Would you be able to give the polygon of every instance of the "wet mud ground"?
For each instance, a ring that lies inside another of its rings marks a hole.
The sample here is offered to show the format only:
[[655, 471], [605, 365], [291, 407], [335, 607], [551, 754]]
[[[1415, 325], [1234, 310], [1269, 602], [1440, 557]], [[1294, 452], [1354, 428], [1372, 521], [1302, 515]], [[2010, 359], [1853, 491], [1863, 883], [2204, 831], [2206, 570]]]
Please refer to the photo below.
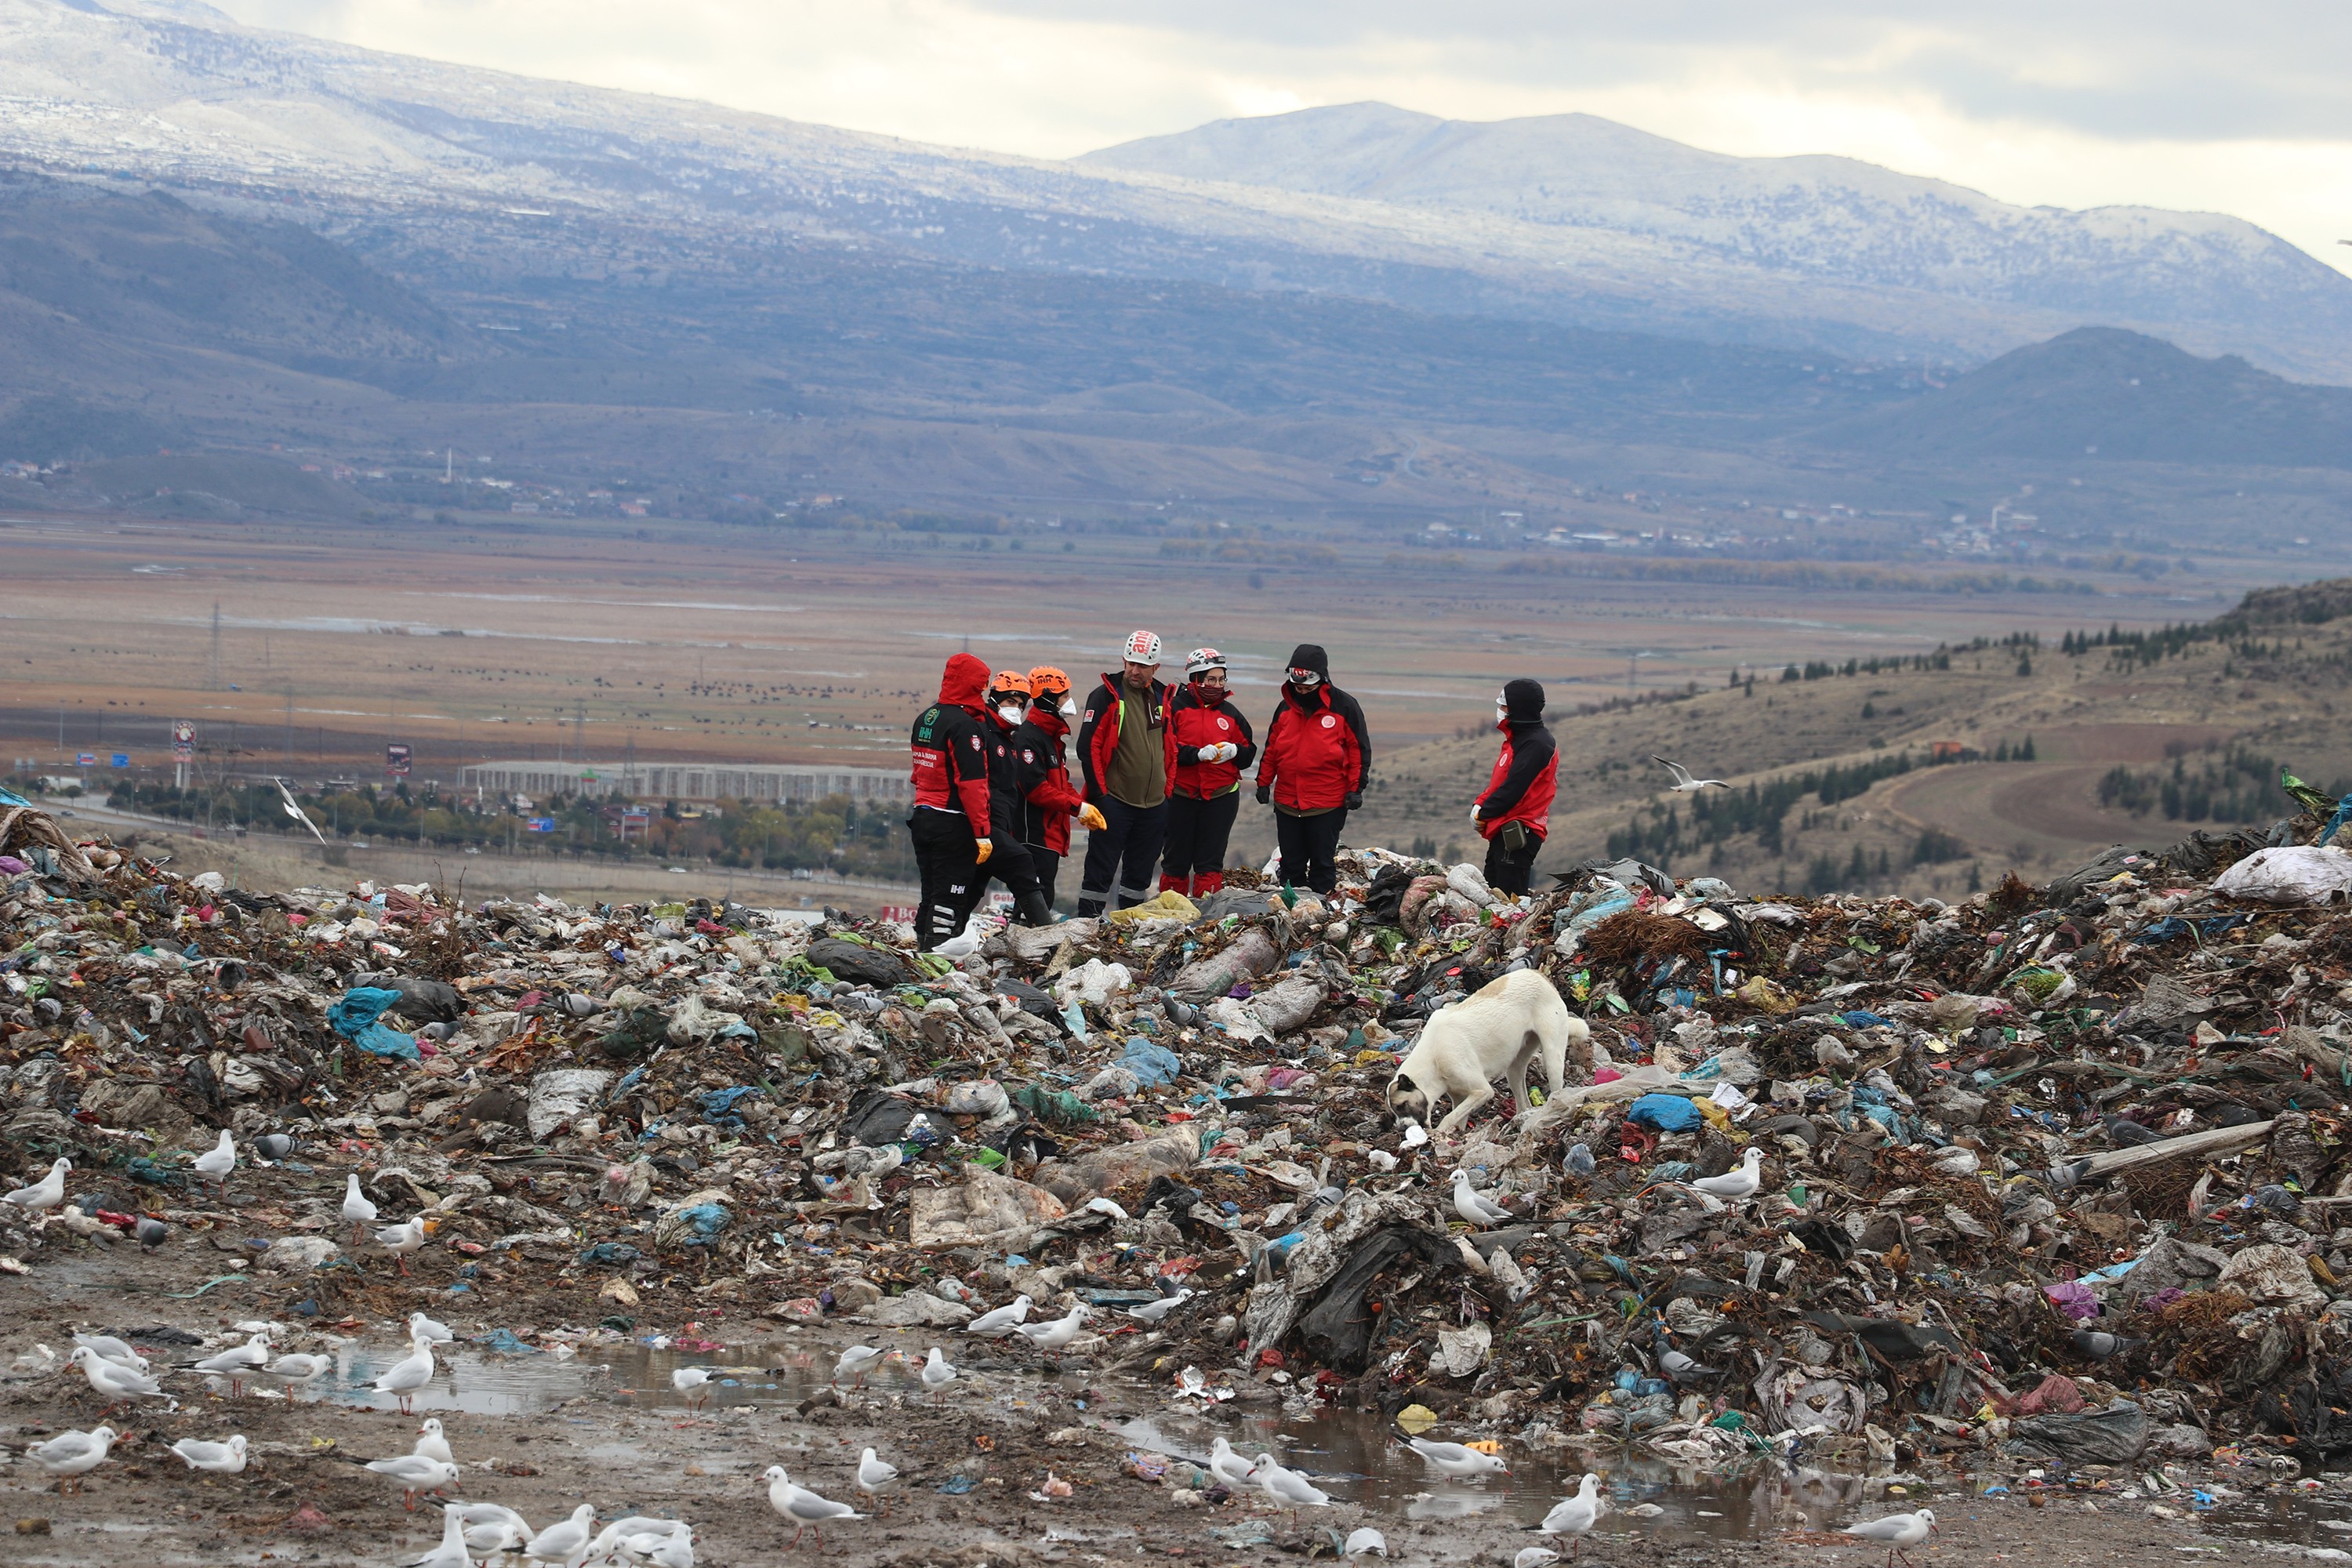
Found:
[[[590, 1501], [605, 1520], [630, 1511], [691, 1521], [698, 1563], [722, 1568], [819, 1557], [814, 1533], [788, 1558], [793, 1529], [770, 1510], [760, 1473], [776, 1462], [820, 1494], [852, 1501], [857, 1453], [871, 1445], [903, 1471], [889, 1513], [825, 1531], [823, 1558], [848, 1563], [1275, 1563], [1333, 1554], [1339, 1536], [1364, 1523], [1384, 1531], [1392, 1562], [1505, 1563], [1544, 1538], [1529, 1531], [1587, 1465], [1604, 1473], [1613, 1509], [1582, 1547], [1582, 1562], [1622, 1565], [1876, 1563], [1885, 1555], [1832, 1533], [1855, 1518], [1930, 1505], [1942, 1528], [1918, 1563], [2284, 1562], [2352, 1544], [2352, 1505], [2336, 1491], [2300, 1495], [2242, 1472], [2216, 1473], [2239, 1496], [2200, 1516], [2179, 1496], [2172, 1520], [2116, 1497], [1976, 1495], [1985, 1479], [1936, 1474], [1895, 1494], [1886, 1480], [1797, 1470], [1766, 1460], [1725, 1477], [1679, 1469], [1614, 1447], [1532, 1449], [1506, 1436], [1511, 1474], [1468, 1484], [1433, 1478], [1370, 1412], [1328, 1411], [1246, 1380], [1230, 1403], [1179, 1405], [1171, 1381], [1115, 1380], [1075, 1358], [1055, 1373], [1024, 1344], [996, 1350], [956, 1334], [826, 1323], [798, 1330], [699, 1304], [684, 1288], [647, 1292], [637, 1332], [687, 1330], [728, 1348], [690, 1353], [628, 1342], [585, 1346], [577, 1355], [488, 1352], [462, 1336], [596, 1322], [596, 1300], [519, 1290], [449, 1293], [450, 1259], [425, 1253], [411, 1282], [383, 1271], [334, 1300], [334, 1321], [293, 1311], [315, 1289], [267, 1275], [222, 1282], [221, 1254], [187, 1240], [150, 1258], [128, 1247], [51, 1256], [26, 1276], [0, 1277], [0, 1369], [38, 1342], [64, 1353], [75, 1328], [123, 1332], [165, 1323], [211, 1336], [248, 1317], [302, 1324], [282, 1349], [337, 1348], [337, 1370], [296, 1400], [229, 1392], [192, 1373], [165, 1375], [176, 1409], [151, 1398], [113, 1422], [127, 1436], [78, 1492], [64, 1493], [26, 1460], [0, 1468], [0, 1535], [12, 1565], [409, 1563], [438, 1541], [438, 1518], [357, 1462], [409, 1450], [423, 1415], [439, 1417], [463, 1469], [462, 1497], [507, 1504], [543, 1525]], [[1220, 1432], [1246, 1454], [1271, 1446], [1338, 1500], [1294, 1518], [1255, 1498], [1190, 1506], [1129, 1472], [1135, 1454], [1202, 1459]], [[0, 1443], [13, 1454], [56, 1430], [94, 1426], [104, 1404], [71, 1369], [52, 1377], [0, 1381]], [[416, 1309], [443, 1319], [462, 1337], [407, 1417], [367, 1384], [404, 1351], [399, 1322]], [[253, 1464], [234, 1479], [194, 1475], [166, 1449], [179, 1437], [222, 1438], [240, 1431], [253, 1445]], [[828, 1382], [837, 1349], [862, 1339], [904, 1352], [857, 1391]], [[934, 1404], [914, 1378], [924, 1350], [938, 1342], [967, 1374]], [[726, 1368], [704, 1412], [688, 1411], [668, 1373], [685, 1363]], [[1067, 1499], [1039, 1497], [1050, 1472], [1073, 1489]], [[182, 1349], [151, 1360], [190, 1362], [205, 1352]]]

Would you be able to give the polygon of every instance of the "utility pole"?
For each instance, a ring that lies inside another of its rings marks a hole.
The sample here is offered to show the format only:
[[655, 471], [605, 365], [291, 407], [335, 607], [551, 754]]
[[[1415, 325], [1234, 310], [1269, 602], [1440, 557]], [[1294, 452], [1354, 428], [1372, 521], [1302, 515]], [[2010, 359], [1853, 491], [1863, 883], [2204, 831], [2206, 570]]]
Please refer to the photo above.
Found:
[[220, 602], [215, 600], [213, 605], [206, 689], [218, 691], [223, 687]]

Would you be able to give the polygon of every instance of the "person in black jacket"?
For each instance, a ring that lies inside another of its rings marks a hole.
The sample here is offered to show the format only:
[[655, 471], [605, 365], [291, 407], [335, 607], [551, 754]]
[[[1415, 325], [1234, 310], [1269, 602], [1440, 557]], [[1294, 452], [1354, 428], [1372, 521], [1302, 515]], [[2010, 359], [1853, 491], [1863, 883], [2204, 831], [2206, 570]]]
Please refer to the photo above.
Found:
[[996, 672], [988, 691], [989, 717], [982, 731], [986, 744], [991, 822], [998, 826], [995, 847], [986, 867], [986, 875], [1003, 882], [1014, 900], [1018, 920], [1032, 926], [1052, 923], [1051, 910], [1022, 832], [1027, 811], [1020, 743], [1015, 737], [1027, 718], [1032, 689], [1025, 675], [1010, 670]]
[[1472, 806], [1471, 816], [1488, 846], [1484, 870], [1488, 885], [1496, 891], [1522, 897], [1528, 892], [1534, 863], [1548, 836], [1549, 809], [1556, 794], [1557, 752], [1555, 740], [1542, 721], [1546, 695], [1538, 682], [1524, 678], [1508, 681], [1496, 700], [1496, 721], [1505, 738], [1487, 788]]

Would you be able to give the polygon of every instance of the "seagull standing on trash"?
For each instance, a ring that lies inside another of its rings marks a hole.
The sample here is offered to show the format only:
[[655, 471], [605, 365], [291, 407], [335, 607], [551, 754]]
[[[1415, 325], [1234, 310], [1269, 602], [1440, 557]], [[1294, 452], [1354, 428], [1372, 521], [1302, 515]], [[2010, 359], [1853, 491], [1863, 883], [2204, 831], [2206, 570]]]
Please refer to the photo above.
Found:
[[1127, 1310], [1127, 1315], [1155, 1326], [1192, 1297], [1196, 1293], [1187, 1288], [1158, 1301]]
[[887, 1517], [890, 1506], [886, 1494], [897, 1482], [899, 1473], [897, 1468], [878, 1459], [875, 1449], [869, 1447], [862, 1451], [856, 1473], [857, 1489], [869, 1498], [881, 1502], [883, 1514]]
[[1073, 1306], [1065, 1317], [1042, 1323], [1018, 1325], [1015, 1330], [1044, 1352], [1055, 1355], [1076, 1339], [1082, 1331], [1089, 1309], [1082, 1302]]
[[64, 1479], [73, 1478], [76, 1491], [81, 1489], [80, 1478], [106, 1460], [110, 1446], [119, 1435], [110, 1426], [101, 1424], [89, 1431], [68, 1430], [26, 1449], [25, 1454], [50, 1476], [59, 1479], [62, 1492]]
[[228, 1380], [232, 1398], [241, 1395], [243, 1383], [255, 1370], [267, 1364], [270, 1358], [269, 1332], [264, 1330], [253, 1333], [245, 1343], [228, 1348], [193, 1364], [190, 1369], [211, 1375], [226, 1376]]
[[853, 1345], [842, 1351], [837, 1358], [833, 1379], [836, 1384], [842, 1375], [851, 1375], [854, 1379], [853, 1387], [861, 1387], [865, 1377], [878, 1367], [890, 1352], [885, 1348], [862, 1345]]
[[1653, 755], [1650, 760], [1668, 770], [1672, 779], [1669, 788], [1672, 793], [1693, 793], [1702, 791], [1707, 787], [1732, 788], [1726, 781], [1696, 778], [1682, 765], [1664, 758]]
[[1754, 1195], [1760, 1187], [1763, 1152], [1751, 1144], [1744, 1154], [1738, 1166], [1719, 1175], [1694, 1179], [1685, 1184], [1693, 1189], [1726, 1202], [1739, 1202]]
[[436, 1547], [424, 1557], [411, 1562], [406, 1568], [473, 1568], [473, 1557], [461, 1514], [461, 1505], [452, 1503], [444, 1506], [444, 1534]]
[[1221, 1435], [1214, 1438], [1208, 1468], [1213, 1475], [1227, 1486], [1237, 1490], [1255, 1481], [1255, 1465], [1234, 1450], [1226, 1438]]
[[159, 1383], [151, 1376], [104, 1360], [87, 1346], [76, 1348], [68, 1360], [80, 1367], [93, 1390], [110, 1400], [109, 1408], [142, 1396], [167, 1397]]
[[576, 1507], [569, 1518], [537, 1533], [524, 1548], [524, 1556], [530, 1562], [562, 1563], [571, 1568], [583, 1558], [593, 1533], [591, 1528], [594, 1516], [594, 1506], [583, 1503]]
[[1453, 1174], [1453, 1202], [1456, 1212], [1467, 1222], [1481, 1228], [1516, 1218], [1509, 1211], [1476, 1191], [1471, 1184], [1472, 1179], [1467, 1170], [1458, 1168]]
[[377, 1247], [397, 1257], [400, 1275], [405, 1277], [410, 1273], [406, 1258], [423, 1247], [438, 1222], [423, 1215], [376, 1232], [374, 1237]]
[[1506, 1462], [1499, 1455], [1491, 1454], [1460, 1444], [1433, 1441], [1416, 1436], [1408, 1439], [1408, 1446], [1433, 1468], [1452, 1479], [1465, 1479], [1497, 1473], [1507, 1473]]
[[465, 1524], [464, 1541], [476, 1558], [487, 1560], [520, 1547], [534, 1538], [534, 1533], [521, 1515], [502, 1505], [484, 1503], [458, 1503], [450, 1505]]
[[232, 1475], [240, 1473], [246, 1468], [247, 1440], [241, 1435], [233, 1435], [224, 1444], [185, 1438], [172, 1445], [169, 1451], [183, 1458], [191, 1470]]
[[1897, 1514], [1847, 1526], [1843, 1533], [1874, 1543], [1885, 1543], [1889, 1549], [1887, 1568], [1891, 1568], [1898, 1554], [1907, 1565], [1910, 1560], [1904, 1549], [1924, 1542], [1935, 1529], [1935, 1517], [1932, 1510], [1923, 1509], [1913, 1513]]
[[427, 1417], [420, 1426], [418, 1436], [413, 1450], [415, 1455], [455, 1465], [454, 1455], [446, 1439], [444, 1427], [437, 1418]]
[[965, 1332], [987, 1338], [1001, 1338], [1010, 1333], [1025, 1321], [1034, 1303], [1027, 1293], [1021, 1293], [1010, 1304], [986, 1312], [965, 1326]]
[[1257, 1479], [1266, 1497], [1294, 1510], [1305, 1506], [1328, 1507], [1333, 1502], [1329, 1495], [1318, 1489], [1302, 1474], [1281, 1466], [1270, 1455], [1261, 1456], [1257, 1465]]
[[47, 1175], [31, 1185], [11, 1191], [0, 1196], [0, 1201], [13, 1205], [29, 1213], [39, 1214], [58, 1206], [65, 1196], [65, 1176], [72, 1168], [70, 1161], [59, 1156], [52, 1163]]
[[1544, 1533], [1569, 1536], [1571, 1540], [1571, 1560], [1578, 1554], [1582, 1536], [1593, 1529], [1600, 1516], [1601, 1507], [1597, 1493], [1601, 1478], [1589, 1472], [1583, 1475], [1577, 1494], [1555, 1504], [1539, 1526]]
[[250, 1379], [277, 1384], [285, 1389], [290, 1405], [295, 1389], [311, 1383], [332, 1368], [332, 1357], [321, 1354], [296, 1352], [279, 1356], [266, 1366], [253, 1369], [246, 1374]]
[[771, 1466], [761, 1478], [769, 1482], [769, 1499], [776, 1512], [797, 1525], [795, 1534], [787, 1550], [796, 1549], [801, 1534], [810, 1528], [816, 1529], [819, 1552], [823, 1551], [822, 1523], [825, 1522], [865, 1519], [849, 1505], [832, 1501], [793, 1483], [782, 1466]]
[[352, 1238], [355, 1246], [362, 1236], [362, 1227], [374, 1222], [379, 1216], [378, 1205], [362, 1193], [359, 1174], [352, 1173], [347, 1175], [347, 1186], [341, 1210], [341, 1216], [352, 1226]]
[[149, 1362], [131, 1345], [119, 1338], [110, 1335], [94, 1335], [78, 1331], [73, 1335], [73, 1343], [78, 1347], [89, 1348], [104, 1359], [119, 1366], [142, 1373], [151, 1370]]
[[404, 1489], [406, 1510], [414, 1511], [417, 1496], [424, 1491], [436, 1491], [454, 1483], [458, 1478], [458, 1469], [454, 1464], [414, 1453], [394, 1456], [366, 1462], [363, 1468], [386, 1478]]
[[958, 1369], [945, 1361], [940, 1348], [935, 1345], [930, 1347], [926, 1361], [919, 1372], [920, 1380], [925, 1388], [932, 1393], [935, 1402], [940, 1398], [946, 1386], [960, 1375]]
[[221, 1194], [225, 1196], [226, 1182], [236, 1164], [236, 1149], [230, 1131], [223, 1128], [215, 1147], [195, 1157], [190, 1167], [196, 1173], [215, 1183]]
[[410, 1314], [407, 1320], [407, 1327], [411, 1339], [421, 1338], [436, 1344], [454, 1343], [454, 1332], [446, 1325], [430, 1318], [421, 1310]]

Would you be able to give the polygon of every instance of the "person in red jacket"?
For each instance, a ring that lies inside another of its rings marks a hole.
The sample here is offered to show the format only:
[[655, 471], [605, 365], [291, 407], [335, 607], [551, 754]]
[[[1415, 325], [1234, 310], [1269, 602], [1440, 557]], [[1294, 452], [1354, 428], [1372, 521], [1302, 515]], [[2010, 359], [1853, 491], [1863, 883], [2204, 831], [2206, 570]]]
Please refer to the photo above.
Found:
[[1149, 630], [1138, 630], [1125, 639], [1120, 670], [1106, 672], [1086, 700], [1076, 739], [1085, 797], [1106, 818], [1106, 828], [1090, 830], [1077, 908], [1081, 916], [1100, 915], [1114, 898], [1121, 909], [1139, 903], [1151, 892], [1151, 879], [1166, 832], [1169, 784], [1176, 767], [1176, 742], [1168, 718], [1169, 688], [1158, 679], [1161, 639]]
[[1495, 890], [1522, 897], [1529, 891], [1532, 868], [1549, 834], [1549, 813], [1557, 788], [1557, 749], [1555, 740], [1541, 720], [1547, 696], [1538, 682], [1524, 678], [1508, 681], [1496, 700], [1496, 724], [1505, 736], [1488, 786], [1472, 807], [1471, 818], [1488, 845], [1484, 870], [1487, 884]]
[[1217, 649], [1202, 647], [1187, 655], [1187, 682], [1170, 701], [1170, 727], [1176, 743], [1176, 767], [1171, 787], [1168, 830], [1161, 862], [1160, 888], [1197, 899], [1220, 890], [1230, 833], [1238, 814], [1240, 775], [1255, 762], [1257, 750], [1250, 725], [1229, 698], [1227, 660]]
[[1033, 698], [1025, 722], [1013, 733], [1013, 744], [1019, 757], [1021, 790], [1024, 804], [1022, 836], [1047, 905], [1054, 903], [1058, 868], [1069, 851], [1071, 817], [1075, 815], [1091, 832], [1107, 826], [1102, 814], [1085, 800], [1067, 771], [1066, 741], [1077, 710], [1069, 677], [1056, 667], [1036, 667], [1027, 673]]
[[1325, 650], [1317, 645], [1300, 645], [1292, 654], [1280, 701], [1269, 724], [1257, 773], [1256, 800], [1275, 806], [1283, 881], [1328, 896], [1337, 885], [1336, 852], [1348, 811], [1360, 807], [1371, 754], [1368, 731], [1359, 702], [1330, 684]]
[[998, 838], [981, 880], [1000, 879], [1015, 901], [1016, 917], [1026, 925], [1051, 923], [1050, 900], [1045, 896], [1022, 834], [1026, 810], [1016, 733], [1027, 718], [1032, 683], [1020, 671], [997, 671], [988, 689], [989, 718], [983, 727], [990, 777], [990, 816]]
[[947, 659], [938, 697], [915, 721], [910, 738], [913, 806], [908, 820], [919, 873], [920, 896], [916, 922], [918, 950], [926, 952], [960, 932], [979, 901], [984, 879], [979, 869], [992, 853], [990, 778], [985, 727], [991, 724], [984, 700], [990, 670], [981, 659], [961, 652]]

